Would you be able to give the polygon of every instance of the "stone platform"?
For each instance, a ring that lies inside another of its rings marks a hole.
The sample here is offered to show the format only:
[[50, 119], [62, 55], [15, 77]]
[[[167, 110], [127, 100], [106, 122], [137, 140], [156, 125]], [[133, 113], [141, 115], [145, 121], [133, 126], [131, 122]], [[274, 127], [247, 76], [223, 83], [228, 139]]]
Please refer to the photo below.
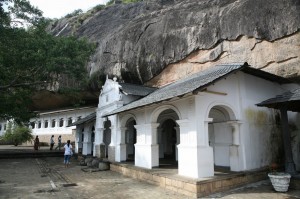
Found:
[[215, 176], [208, 178], [194, 179], [181, 176], [177, 175], [178, 171], [176, 167], [172, 167], [164, 166], [157, 168], [150, 169], [146, 169], [134, 166], [132, 163], [117, 163], [115, 162], [110, 165], [111, 170], [122, 174], [126, 176], [144, 181], [153, 184], [160, 186], [178, 193], [186, 195], [190, 197], [197, 198], [210, 195], [216, 193], [226, 191], [231, 189], [236, 188], [249, 183], [256, 182], [262, 180], [267, 179], [267, 170], [256, 170], [244, 172], [233, 172], [227, 171], [221, 168], [215, 168]]

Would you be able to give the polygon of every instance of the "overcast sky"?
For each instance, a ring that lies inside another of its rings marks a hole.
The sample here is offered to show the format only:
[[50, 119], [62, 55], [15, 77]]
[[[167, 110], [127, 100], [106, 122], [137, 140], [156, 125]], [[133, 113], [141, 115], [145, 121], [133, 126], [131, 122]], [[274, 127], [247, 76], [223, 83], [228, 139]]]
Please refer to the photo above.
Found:
[[99, 4], [107, 4], [105, 3], [109, 0], [29, 0], [31, 4], [43, 11], [43, 15], [44, 17], [53, 18], [59, 18], [77, 9], [82, 9], [84, 12], [95, 6]]

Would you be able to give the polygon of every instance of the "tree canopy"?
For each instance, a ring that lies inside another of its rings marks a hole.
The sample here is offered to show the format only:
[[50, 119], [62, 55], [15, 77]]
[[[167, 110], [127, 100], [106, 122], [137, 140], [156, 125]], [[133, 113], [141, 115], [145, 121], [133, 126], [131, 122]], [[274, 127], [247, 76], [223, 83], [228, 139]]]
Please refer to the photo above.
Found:
[[29, 109], [32, 103], [32, 95], [36, 92], [42, 89], [52, 89], [57, 86], [59, 79], [63, 77], [71, 78], [78, 82], [86, 81], [87, 73], [85, 66], [94, 49], [94, 45], [89, 43], [86, 39], [80, 39], [73, 37], [57, 37], [46, 32], [47, 20], [42, 17], [42, 12], [35, 8], [26, 0], [0, 0], [0, 71], [0, 119], [6, 120], [13, 119], [17, 122], [26, 122], [35, 115], [33, 111]]

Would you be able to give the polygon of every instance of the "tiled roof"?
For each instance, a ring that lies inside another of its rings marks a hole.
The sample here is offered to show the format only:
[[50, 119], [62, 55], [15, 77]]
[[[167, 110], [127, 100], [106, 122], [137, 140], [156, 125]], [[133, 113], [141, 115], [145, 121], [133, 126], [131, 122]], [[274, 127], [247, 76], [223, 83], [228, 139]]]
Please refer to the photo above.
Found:
[[73, 108], [75, 107], [69, 108], [59, 109], [53, 110], [41, 111], [37, 112], [41, 115], [50, 114], [65, 112], [74, 111], [86, 109], [95, 108], [98, 106], [87, 106], [85, 107], [81, 107]]
[[278, 109], [284, 106], [286, 106], [288, 110], [300, 112], [300, 86], [299, 88], [292, 91], [288, 91], [274, 97], [266, 100], [256, 105], [259, 106], [263, 106], [271, 108], [275, 108]]
[[158, 88], [143, 86], [144, 85], [139, 85], [127, 83], [119, 83], [121, 87], [120, 89], [127, 94], [139, 96], [145, 96], [151, 93], [157, 89]]
[[95, 112], [91, 114], [73, 123], [69, 125], [68, 126], [68, 127], [73, 126], [79, 125], [85, 123], [90, 122], [88, 121], [96, 120], [96, 112]]
[[203, 71], [182, 79], [156, 90], [150, 94], [143, 98], [133, 102], [129, 104], [119, 108], [105, 115], [106, 116], [126, 111], [154, 103], [159, 102], [170, 99], [175, 97], [184, 95], [199, 89], [206, 87], [211, 84], [220, 79], [236, 71], [248, 66], [248, 63], [236, 63], [232, 64], [224, 64], [215, 66]]

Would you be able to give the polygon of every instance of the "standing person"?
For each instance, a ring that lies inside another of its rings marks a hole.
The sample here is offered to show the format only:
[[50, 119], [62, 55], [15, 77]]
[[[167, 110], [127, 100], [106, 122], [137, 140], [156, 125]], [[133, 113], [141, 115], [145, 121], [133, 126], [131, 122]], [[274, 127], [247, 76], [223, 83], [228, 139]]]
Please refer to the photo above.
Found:
[[39, 139], [37, 135], [34, 141], [34, 150], [38, 150], [39, 146]]
[[58, 145], [55, 149], [56, 151], [58, 147], [59, 151], [61, 150], [61, 135], [59, 135], [58, 140]]
[[50, 150], [52, 150], [55, 142], [54, 141], [54, 135], [52, 135], [50, 139]]
[[67, 168], [69, 164], [71, 156], [73, 152], [72, 151], [72, 145], [70, 144], [70, 140], [67, 140], [67, 144], [64, 145], [65, 152], [64, 153], [64, 160], [65, 168]]

